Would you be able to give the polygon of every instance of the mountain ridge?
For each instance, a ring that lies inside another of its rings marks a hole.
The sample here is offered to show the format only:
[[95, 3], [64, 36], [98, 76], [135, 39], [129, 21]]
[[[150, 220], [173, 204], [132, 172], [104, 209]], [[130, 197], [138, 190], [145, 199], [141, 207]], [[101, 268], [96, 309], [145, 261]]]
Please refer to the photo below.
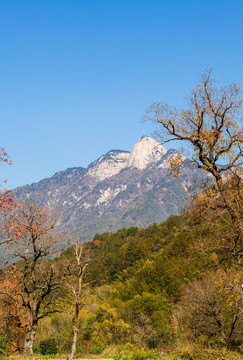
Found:
[[163, 221], [171, 215], [179, 214], [184, 205], [187, 194], [187, 186], [203, 176], [201, 171], [191, 167], [185, 160], [181, 170], [181, 175], [179, 179], [174, 179], [169, 170], [168, 158], [179, 152], [172, 149], [167, 151], [161, 144], [147, 135], [138, 140], [131, 152], [120, 150], [111, 150], [106, 154], [89, 164], [87, 168], [79, 167], [70, 168], [56, 173], [50, 178], [46, 178], [36, 183], [20, 187], [12, 191], [17, 200], [30, 200], [35, 201], [41, 206], [47, 206], [52, 209], [61, 211], [63, 215], [59, 223], [59, 230], [70, 230], [81, 238], [90, 240], [97, 233], [115, 231], [123, 227], [136, 226], [145, 227], [154, 222], [158, 223]]

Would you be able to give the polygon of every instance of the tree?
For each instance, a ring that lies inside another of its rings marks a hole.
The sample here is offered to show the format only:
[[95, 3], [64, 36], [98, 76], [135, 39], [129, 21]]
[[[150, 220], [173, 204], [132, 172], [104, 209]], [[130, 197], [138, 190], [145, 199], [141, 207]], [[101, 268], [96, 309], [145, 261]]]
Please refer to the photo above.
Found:
[[17, 275], [12, 273], [11, 269], [6, 269], [1, 271], [0, 288], [0, 334], [4, 336], [10, 346], [11, 351], [13, 352], [17, 351], [18, 353], [23, 348], [24, 334], [24, 329], [19, 326], [20, 323], [25, 321], [25, 311], [22, 305], [20, 291], [18, 282]]
[[97, 310], [96, 315], [91, 322], [92, 329], [93, 331], [91, 335], [91, 343], [101, 348], [106, 345], [116, 344], [120, 344], [125, 342], [128, 338], [130, 330], [130, 326], [123, 320], [122, 315], [119, 308], [110, 303], [110, 301], [106, 301], [101, 304]]
[[21, 319], [20, 326], [25, 328], [24, 355], [31, 355], [33, 352], [33, 345], [39, 320], [52, 313], [59, 311], [53, 308], [53, 302], [55, 298], [57, 289], [59, 289], [62, 282], [63, 275], [62, 271], [58, 268], [56, 263], [50, 260], [50, 256], [56, 254], [61, 251], [60, 246], [60, 236], [56, 235], [54, 230], [56, 218], [50, 214], [46, 209], [40, 208], [34, 203], [25, 203], [18, 206], [15, 211], [5, 215], [5, 222], [3, 230], [4, 241], [8, 246], [15, 263], [11, 267], [12, 274], [17, 275], [20, 291], [18, 298], [20, 299], [26, 314], [24, 323]]
[[[187, 205], [186, 211], [191, 223], [197, 225], [200, 230], [201, 236], [196, 246], [199, 251], [211, 256], [217, 264], [218, 263], [226, 265], [233, 260], [234, 264], [241, 264], [242, 248], [242, 224], [240, 221], [243, 217], [243, 182], [239, 174], [225, 177], [224, 182], [225, 191], [224, 192], [224, 197], [218, 192], [214, 185], [209, 186], [206, 184], [200, 193], [196, 192], [192, 195], [190, 201]], [[235, 225], [225, 205], [225, 200], [234, 209], [236, 214], [239, 219], [239, 224], [238, 229]]]
[[[0, 192], [0, 210], [6, 210], [7, 208], [8, 212], [13, 206], [12, 201], [13, 203], [12, 198], [8, 191], [5, 188], [4, 190]], [[0, 148], [0, 162], [3, 162], [9, 165], [12, 165], [12, 161], [9, 158], [8, 154], [4, 148]], [[6, 180], [3, 180], [4, 183], [6, 183]]]
[[202, 335], [208, 339], [213, 338], [217, 342], [226, 345], [240, 345], [242, 340], [243, 322], [242, 293], [242, 274], [234, 270], [227, 271], [219, 270], [216, 272], [204, 277], [203, 279], [192, 282], [184, 286], [181, 302], [178, 306], [181, 322], [188, 337], [192, 336], [196, 339]]
[[72, 325], [73, 337], [71, 351], [68, 357], [68, 360], [72, 360], [76, 352], [77, 342], [79, 332], [78, 323], [79, 314], [81, 309], [81, 304], [82, 300], [81, 296], [83, 286], [88, 285], [86, 284], [83, 285], [83, 279], [87, 265], [89, 264], [90, 258], [84, 259], [84, 245], [78, 241], [73, 246], [73, 251], [75, 259], [71, 261], [67, 268], [70, 276], [68, 280], [70, 287], [75, 299], [74, 306], [75, 307], [73, 316], [72, 321]]
[[[240, 186], [236, 189], [238, 198], [242, 197], [242, 183], [238, 172], [243, 162], [243, 151], [242, 147], [243, 139], [243, 131], [237, 119], [242, 105], [241, 89], [236, 83], [228, 86], [220, 86], [211, 76], [211, 70], [207, 70], [202, 76], [197, 88], [193, 89], [186, 108], [182, 109], [177, 109], [164, 103], [160, 102], [152, 104], [147, 113], [144, 119], [153, 121], [160, 125], [158, 133], [164, 143], [172, 141], [180, 141], [186, 144], [188, 152], [188, 156], [192, 164], [205, 171], [211, 174], [214, 182], [210, 190], [214, 190], [207, 194], [214, 198], [220, 195], [224, 206], [224, 210], [228, 213], [234, 232], [232, 239], [232, 254], [239, 257], [242, 253], [243, 249], [242, 236], [243, 238], [242, 208], [238, 208], [236, 202], [232, 201], [231, 197], [228, 193], [228, 186], [224, 179], [225, 173], [230, 173], [238, 177]], [[171, 158], [172, 169], [177, 171], [182, 164], [182, 157]]]

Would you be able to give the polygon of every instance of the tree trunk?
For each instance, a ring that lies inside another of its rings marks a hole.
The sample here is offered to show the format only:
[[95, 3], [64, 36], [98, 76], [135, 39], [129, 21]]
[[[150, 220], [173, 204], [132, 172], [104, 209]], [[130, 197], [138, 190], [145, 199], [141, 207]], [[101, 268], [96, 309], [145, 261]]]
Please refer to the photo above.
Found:
[[73, 340], [70, 354], [68, 356], [68, 360], [73, 360], [73, 358], [76, 352], [77, 341], [78, 335], [78, 330], [76, 326], [74, 324], [73, 329]]
[[[80, 308], [79, 295], [77, 298], [76, 296], [75, 312], [72, 320], [73, 336], [73, 340], [72, 344], [71, 351], [68, 357], [68, 360], [73, 360], [73, 358], [76, 352], [77, 339], [78, 335], [78, 329], [77, 325]], [[80, 288], [81, 290], [81, 285]]]
[[28, 356], [33, 355], [33, 344], [35, 339], [36, 331], [36, 326], [31, 327], [33, 328], [29, 328], [28, 327], [27, 332], [24, 342], [24, 349], [23, 354], [24, 356]]
[[76, 260], [76, 264], [78, 271], [78, 276], [77, 274], [78, 281], [77, 288], [74, 287], [76, 286], [71, 286], [73, 294], [74, 294], [75, 298], [75, 309], [72, 321], [73, 339], [71, 350], [70, 354], [68, 356], [68, 360], [73, 360], [73, 358], [76, 352], [77, 341], [79, 330], [77, 324], [78, 324], [78, 320], [80, 309], [81, 301], [80, 296], [81, 298], [82, 283], [84, 272], [88, 264], [82, 265], [82, 258], [83, 246], [77, 240], [77, 244], [74, 247], [75, 256]]

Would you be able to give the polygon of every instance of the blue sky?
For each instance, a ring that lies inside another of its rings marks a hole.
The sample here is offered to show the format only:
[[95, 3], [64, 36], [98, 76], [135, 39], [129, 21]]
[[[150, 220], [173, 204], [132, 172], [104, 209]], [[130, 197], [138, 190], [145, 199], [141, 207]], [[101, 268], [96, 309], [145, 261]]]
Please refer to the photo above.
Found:
[[0, 146], [7, 148], [13, 162], [12, 166], [1, 165], [0, 178], [8, 178], [8, 187], [12, 188], [41, 180], [69, 167], [80, 166], [84, 167], [112, 149], [130, 150], [142, 135], [152, 135], [154, 125], [141, 123], [141, 118], [152, 101], [163, 100], [171, 104], [180, 106], [192, 87], [196, 85], [201, 73], [208, 67], [214, 67], [214, 76], [225, 84], [233, 82], [243, 84], [243, 29], [242, 24], [243, 0], [220, 1], [178, 0], [6, 0], [0, 0], [0, 115], [1, 123]]

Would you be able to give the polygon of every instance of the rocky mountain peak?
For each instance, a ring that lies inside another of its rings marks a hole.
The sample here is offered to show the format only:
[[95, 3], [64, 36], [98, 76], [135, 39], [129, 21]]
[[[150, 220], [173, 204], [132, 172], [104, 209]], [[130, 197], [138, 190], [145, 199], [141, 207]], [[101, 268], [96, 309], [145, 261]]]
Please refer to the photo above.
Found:
[[130, 167], [134, 167], [142, 170], [144, 169], [149, 165], [158, 163], [167, 152], [167, 150], [158, 142], [150, 137], [146, 136], [144, 136], [138, 140], [133, 149], [128, 160], [128, 166]]
[[130, 155], [130, 153], [125, 151], [116, 150], [112, 150], [105, 155], [104, 155], [94, 162], [89, 166], [87, 174], [90, 176], [94, 176], [95, 177], [99, 180], [101, 181], [114, 175], [118, 173], [127, 166], [127, 162]]
[[132, 167], [140, 169], [144, 169], [149, 165], [158, 163], [167, 152], [167, 151], [160, 143], [148, 136], [142, 136], [135, 145], [131, 153], [124, 151], [116, 150], [112, 150], [105, 155], [102, 156], [88, 167], [87, 175], [95, 177], [100, 181], [101, 181], [119, 173], [119, 172], [127, 167]]

